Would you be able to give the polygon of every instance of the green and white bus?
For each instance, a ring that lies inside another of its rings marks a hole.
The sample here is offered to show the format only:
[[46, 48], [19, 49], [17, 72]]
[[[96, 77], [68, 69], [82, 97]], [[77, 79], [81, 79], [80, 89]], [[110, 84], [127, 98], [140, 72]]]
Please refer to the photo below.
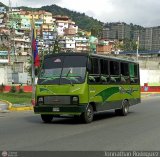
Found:
[[140, 89], [139, 66], [137, 62], [102, 55], [83, 53], [61, 53], [57, 54], [45, 55], [42, 66], [38, 77], [38, 81], [36, 87], [35, 101], [34, 112], [41, 115], [42, 120], [45, 122], [51, 122], [54, 116], [69, 115], [80, 116], [86, 124], [92, 122], [94, 114], [95, 113], [114, 109], [116, 114], [126, 116], [129, 111], [129, 107], [141, 102]]

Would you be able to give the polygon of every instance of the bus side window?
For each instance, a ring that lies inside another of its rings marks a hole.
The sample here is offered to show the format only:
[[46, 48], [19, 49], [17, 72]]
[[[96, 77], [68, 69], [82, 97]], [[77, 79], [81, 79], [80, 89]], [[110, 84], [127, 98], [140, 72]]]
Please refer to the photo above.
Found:
[[97, 58], [91, 58], [91, 70], [89, 74], [89, 82], [92, 83], [99, 83], [100, 81], [100, 76], [99, 63], [99, 59]]
[[130, 83], [129, 72], [129, 64], [127, 63], [121, 62], [121, 76], [120, 74], [121, 78], [121, 83], [125, 84], [129, 84]]
[[119, 62], [115, 61], [110, 61], [110, 82], [113, 83], [119, 83], [120, 81], [120, 66]]
[[108, 61], [104, 59], [100, 59], [100, 70], [101, 74], [100, 79], [101, 83], [105, 83], [109, 82], [109, 78], [108, 67]]
[[135, 84], [139, 83], [139, 69], [138, 71], [139, 68], [137, 64], [131, 63], [129, 66], [130, 78], [131, 84]]

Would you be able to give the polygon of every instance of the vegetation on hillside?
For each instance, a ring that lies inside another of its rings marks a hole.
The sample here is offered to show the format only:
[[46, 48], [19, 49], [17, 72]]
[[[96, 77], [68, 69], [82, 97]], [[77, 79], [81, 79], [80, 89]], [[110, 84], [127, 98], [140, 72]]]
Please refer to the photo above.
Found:
[[33, 11], [44, 10], [50, 12], [54, 15], [60, 15], [67, 16], [73, 20], [79, 28], [87, 31], [91, 31], [92, 29], [96, 29], [98, 33], [102, 29], [103, 23], [99, 21], [98, 20], [93, 18], [86, 15], [84, 14], [86, 13], [81, 13], [74, 11], [69, 10], [65, 8], [60, 7], [56, 5], [52, 5], [50, 6], [44, 6], [40, 8], [32, 8], [26, 7], [22, 6], [24, 7], [18, 7], [24, 9], [24, 10]]
[[45, 6], [41, 7], [41, 9], [47, 11], [51, 12], [55, 15], [64, 15], [70, 17], [73, 21], [77, 22], [76, 23], [79, 27], [80, 28], [88, 31], [92, 31], [91, 30], [93, 27], [99, 29], [101, 29], [103, 24], [103, 23], [93, 18], [86, 15], [84, 14], [86, 13], [81, 13], [74, 11], [69, 10], [65, 8], [62, 8], [56, 5], [53, 5], [49, 6]]

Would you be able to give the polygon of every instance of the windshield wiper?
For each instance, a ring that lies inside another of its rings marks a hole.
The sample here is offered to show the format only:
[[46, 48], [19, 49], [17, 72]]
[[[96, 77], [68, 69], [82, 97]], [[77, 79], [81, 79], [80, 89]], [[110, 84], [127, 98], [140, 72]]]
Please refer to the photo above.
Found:
[[[67, 73], [66, 77], [67, 79], [71, 71], [71, 67]], [[73, 87], [73, 83], [71, 79], [69, 78], [70, 83]]]

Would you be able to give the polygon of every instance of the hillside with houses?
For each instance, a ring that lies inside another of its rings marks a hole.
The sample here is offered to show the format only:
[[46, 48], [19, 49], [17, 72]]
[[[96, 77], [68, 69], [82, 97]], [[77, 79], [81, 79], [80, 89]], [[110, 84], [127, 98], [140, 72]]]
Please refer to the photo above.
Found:
[[36, 38], [38, 45], [38, 50], [39, 54], [42, 58], [44, 54], [52, 53], [56, 50], [56, 46], [62, 52], [66, 52], [70, 51], [77, 52], [90, 52], [96, 51], [96, 45], [98, 41], [97, 37], [92, 36], [90, 32], [78, 28], [78, 27], [74, 21], [69, 18], [71, 17], [60, 15], [54, 15], [50, 12], [44, 11], [45, 10], [34, 11], [24, 10], [20, 8], [8, 8], [2, 5], [0, 8], [0, 61], [1, 65], [0, 71], [3, 75], [1, 79], [0, 83], [6, 84], [14, 82], [15, 83], [31, 83], [30, 77], [28, 71], [30, 65], [31, 51], [32, 53], [31, 46], [31, 29], [34, 24], [36, 31]]

